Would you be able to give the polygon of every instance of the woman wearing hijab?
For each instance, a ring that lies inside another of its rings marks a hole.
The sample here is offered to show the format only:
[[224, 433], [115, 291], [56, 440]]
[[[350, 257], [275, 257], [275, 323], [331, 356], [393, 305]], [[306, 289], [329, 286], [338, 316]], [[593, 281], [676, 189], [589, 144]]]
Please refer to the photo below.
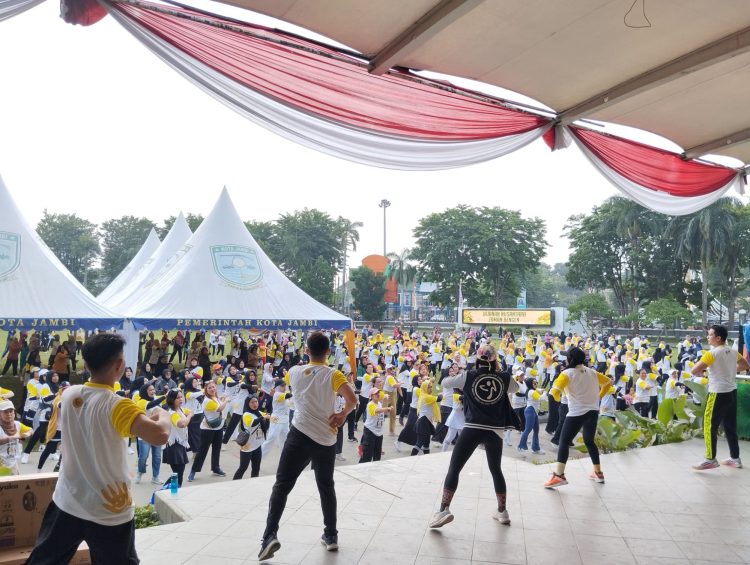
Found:
[[268, 427], [268, 420], [271, 416], [259, 410], [259, 402], [257, 396], [251, 394], [245, 401], [241, 424], [241, 430], [249, 433], [249, 437], [246, 443], [240, 447], [240, 465], [233, 477], [233, 480], [237, 480], [242, 479], [248, 467], [251, 466], [251, 478], [259, 476], [261, 460], [262, 460], [262, 446], [265, 440]]
[[433, 396], [433, 380], [429, 378], [423, 381], [419, 388], [415, 391], [417, 395], [417, 421], [416, 425], [417, 441], [412, 450], [411, 455], [414, 456], [420, 453], [429, 454], [430, 450], [430, 439], [435, 433], [435, 429], [434, 422], [441, 422], [441, 416], [439, 403], [442, 399], [442, 395]]
[[[152, 445], [141, 438], [137, 438], [138, 446], [138, 470], [135, 481], [137, 485], [140, 483], [143, 475], [146, 471], [146, 464], [150, 453], [151, 455], [152, 477], [151, 484], [161, 485], [163, 483], [159, 477], [160, 468], [162, 456], [162, 445]], [[165, 397], [163, 396], [156, 397], [155, 392], [154, 385], [150, 383], [146, 383], [141, 388], [139, 392], [140, 398], [136, 404], [149, 416], [152, 410], [163, 402]]]
[[200, 451], [201, 441], [200, 425], [203, 418], [203, 412], [202, 403], [204, 399], [204, 394], [201, 388], [201, 380], [199, 375], [190, 374], [193, 375], [186, 379], [184, 387], [185, 407], [192, 416], [188, 425], [188, 450], [196, 454]]
[[265, 411], [271, 413], [273, 409], [272, 404], [272, 390], [274, 386], [275, 378], [273, 374], [273, 366], [270, 362], [263, 365], [263, 372], [261, 382], [261, 389], [263, 393], [263, 401], [260, 407]]

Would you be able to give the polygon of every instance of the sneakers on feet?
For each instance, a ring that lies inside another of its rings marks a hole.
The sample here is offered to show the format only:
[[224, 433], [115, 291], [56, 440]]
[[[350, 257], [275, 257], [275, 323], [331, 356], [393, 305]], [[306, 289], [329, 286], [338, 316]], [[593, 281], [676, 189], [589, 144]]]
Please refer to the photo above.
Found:
[[596, 482], [601, 484], [605, 483], [604, 475], [602, 471], [596, 472], [598, 471], [593, 471], [589, 476], [590, 479]]
[[21, 464], [27, 464], [29, 460], [29, 454], [25, 453], [23, 453], [21, 457]]
[[224, 477], [226, 476], [226, 473], [220, 468], [216, 470], [211, 473], [215, 476]]
[[50, 458], [55, 461], [59, 460], [59, 455], [56, 453], [52, 453], [54, 454], [50, 455]]
[[693, 465], [692, 468], [699, 471], [708, 470], [716, 468], [720, 466], [716, 459], [708, 460], [706, 459], [696, 465]]
[[448, 508], [445, 510], [436, 512], [431, 521], [429, 525], [430, 528], [439, 528], [453, 521], [454, 517]]
[[223, 452], [227, 450], [227, 446], [226, 444], [222, 444], [221, 451]]
[[532, 450], [533, 453], [537, 455], [542, 455], [546, 453], [546, 451], [540, 448], [541, 449], [536, 450]]
[[345, 458], [342, 454], [338, 454], [335, 456], [336, 460], [341, 461], [346, 461], [346, 456]]
[[138, 472], [136, 476], [135, 481], [136, 484], [140, 484], [143, 476], [143, 473]]
[[348, 441], [353, 442], [358, 442], [358, 439], [354, 436], [348, 438]]
[[128, 454], [132, 455], [133, 454], [135, 453], [133, 449], [132, 448], [128, 448]]
[[282, 547], [275, 535], [268, 537], [262, 541], [261, 547], [260, 551], [258, 555], [258, 560], [263, 561], [272, 558], [276, 552]]
[[399, 441], [395, 441], [394, 444], [395, 448], [397, 452], [401, 452], [401, 446]]
[[740, 458], [729, 458], [727, 459], [722, 461], [722, 464], [726, 466], [739, 469], [743, 466]]
[[165, 483], [158, 477], [153, 477], [151, 481], [152, 484], [158, 485], [162, 485]]
[[189, 481], [187, 482], [193, 482], [195, 478], [195, 473], [191, 471], [188, 476], [187, 480]]
[[328, 536], [324, 534], [321, 538], [321, 544], [324, 545], [327, 551], [336, 551], [339, 547], [337, 541], [337, 536]]
[[517, 446], [517, 451], [520, 455], [525, 456], [527, 455], [528, 449], [521, 448], [520, 445], [518, 448]]
[[501, 524], [506, 525], [510, 525], [511, 521], [507, 509], [502, 511], [497, 511], [493, 514], [492, 518], [497, 521]]
[[38, 450], [39, 452], [43, 452], [46, 446], [45, 444], [40, 444]]
[[568, 483], [564, 474], [560, 475], [553, 473], [550, 479], [546, 483], [545, 481], [544, 487], [549, 489], [556, 488], [562, 486], [569, 484]]

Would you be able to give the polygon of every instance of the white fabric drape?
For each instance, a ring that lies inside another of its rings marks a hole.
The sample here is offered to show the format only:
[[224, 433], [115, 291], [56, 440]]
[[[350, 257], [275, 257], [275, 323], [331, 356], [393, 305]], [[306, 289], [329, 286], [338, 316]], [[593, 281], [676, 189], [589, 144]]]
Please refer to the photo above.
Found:
[[465, 166], [490, 160], [517, 150], [543, 135], [549, 125], [521, 134], [486, 140], [459, 142], [444, 142], [409, 140], [363, 130], [326, 120], [278, 102], [243, 86], [196, 60], [130, 20], [117, 10], [107, 6], [110, 14], [150, 50], [193, 83], [250, 120], [281, 136], [308, 147], [337, 157], [368, 165], [401, 170], [439, 170]]
[[6, 20], [11, 18], [42, 3], [45, 0], [0, 0], [0, 21]]
[[572, 138], [586, 157], [605, 178], [626, 196], [647, 208], [667, 215], [678, 216], [690, 214], [708, 206], [720, 198], [729, 190], [734, 187], [741, 194], [743, 190], [743, 181], [740, 172], [726, 185], [708, 194], [694, 197], [684, 197], [674, 196], [664, 192], [653, 190], [635, 183], [621, 175], [606, 164], [593, 153], [574, 135], [568, 133], [568, 137]]
[[122, 329], [116, 331], [125, 338], [126, 342], [124, 349], [124, 357], [126, 366], [133, 368], [134, 373], [137, 366], [139, 345], [140, 333], [135, 327], [133, 323], [129, 320], [125, 320]]

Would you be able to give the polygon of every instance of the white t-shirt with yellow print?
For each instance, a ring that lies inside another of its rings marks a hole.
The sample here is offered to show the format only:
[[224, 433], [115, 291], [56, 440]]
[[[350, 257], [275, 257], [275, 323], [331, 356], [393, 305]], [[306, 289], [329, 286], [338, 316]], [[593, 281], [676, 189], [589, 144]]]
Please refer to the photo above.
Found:
[[122, 438], [129, 437], [132, 425], [137, 416], [143, 413], [132, 400], [116, 395], [113, 388], [106, 385], [89, 382], [84, 385], [71, 386], [62, 397], [60, 415], [65, 456], [53, 497], [53, 501], [61, 510], [78, 518], [109, 526], [120, 525], [133, 519], [134, 511], [131, 490], [131, 478], [127, 457], [127, 448]]

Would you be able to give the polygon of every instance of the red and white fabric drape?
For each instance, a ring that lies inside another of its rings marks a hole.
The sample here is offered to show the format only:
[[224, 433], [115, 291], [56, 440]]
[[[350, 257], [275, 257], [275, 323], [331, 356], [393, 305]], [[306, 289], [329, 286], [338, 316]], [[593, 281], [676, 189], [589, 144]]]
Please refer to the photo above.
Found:
[[105, 4], [111, 15], [153, 52], [195, 84], [251, 120], [293, 141], [338, 157], [369, 165], [408, 170], [434, 170], [465, 166], [495, 158], [523, 147], [543, 134], [551, 125], [550, 119], [480, 98], [412, 80], [410, 74], [394, 72], [381, 76], [369, 74], [363, 61], [294, 36], [257, 26], [231, 21], [181, 8], [143, 3], [129, 3], [113, 1]]
[[[677, 216], [693, 213], [713, 203], [732, 188], [744, 193], [744, 179], [742, 173], [737, 170], [700, 161], [683, 159], [678, 154], [622, 138], [583, 128], [571, 126], [564, 129], [588, 159], [616, 188], [635, 201], [648, 208], [665, 214]], [[555, 128], [555, 138], [560, 136], [559, 128]], [[565, 145], [556, 138], [555, 145]]]
[[37, 5], [41, 4], [44, 0], [0, 0], [0, 21], [9, 19], [32, 8]]

